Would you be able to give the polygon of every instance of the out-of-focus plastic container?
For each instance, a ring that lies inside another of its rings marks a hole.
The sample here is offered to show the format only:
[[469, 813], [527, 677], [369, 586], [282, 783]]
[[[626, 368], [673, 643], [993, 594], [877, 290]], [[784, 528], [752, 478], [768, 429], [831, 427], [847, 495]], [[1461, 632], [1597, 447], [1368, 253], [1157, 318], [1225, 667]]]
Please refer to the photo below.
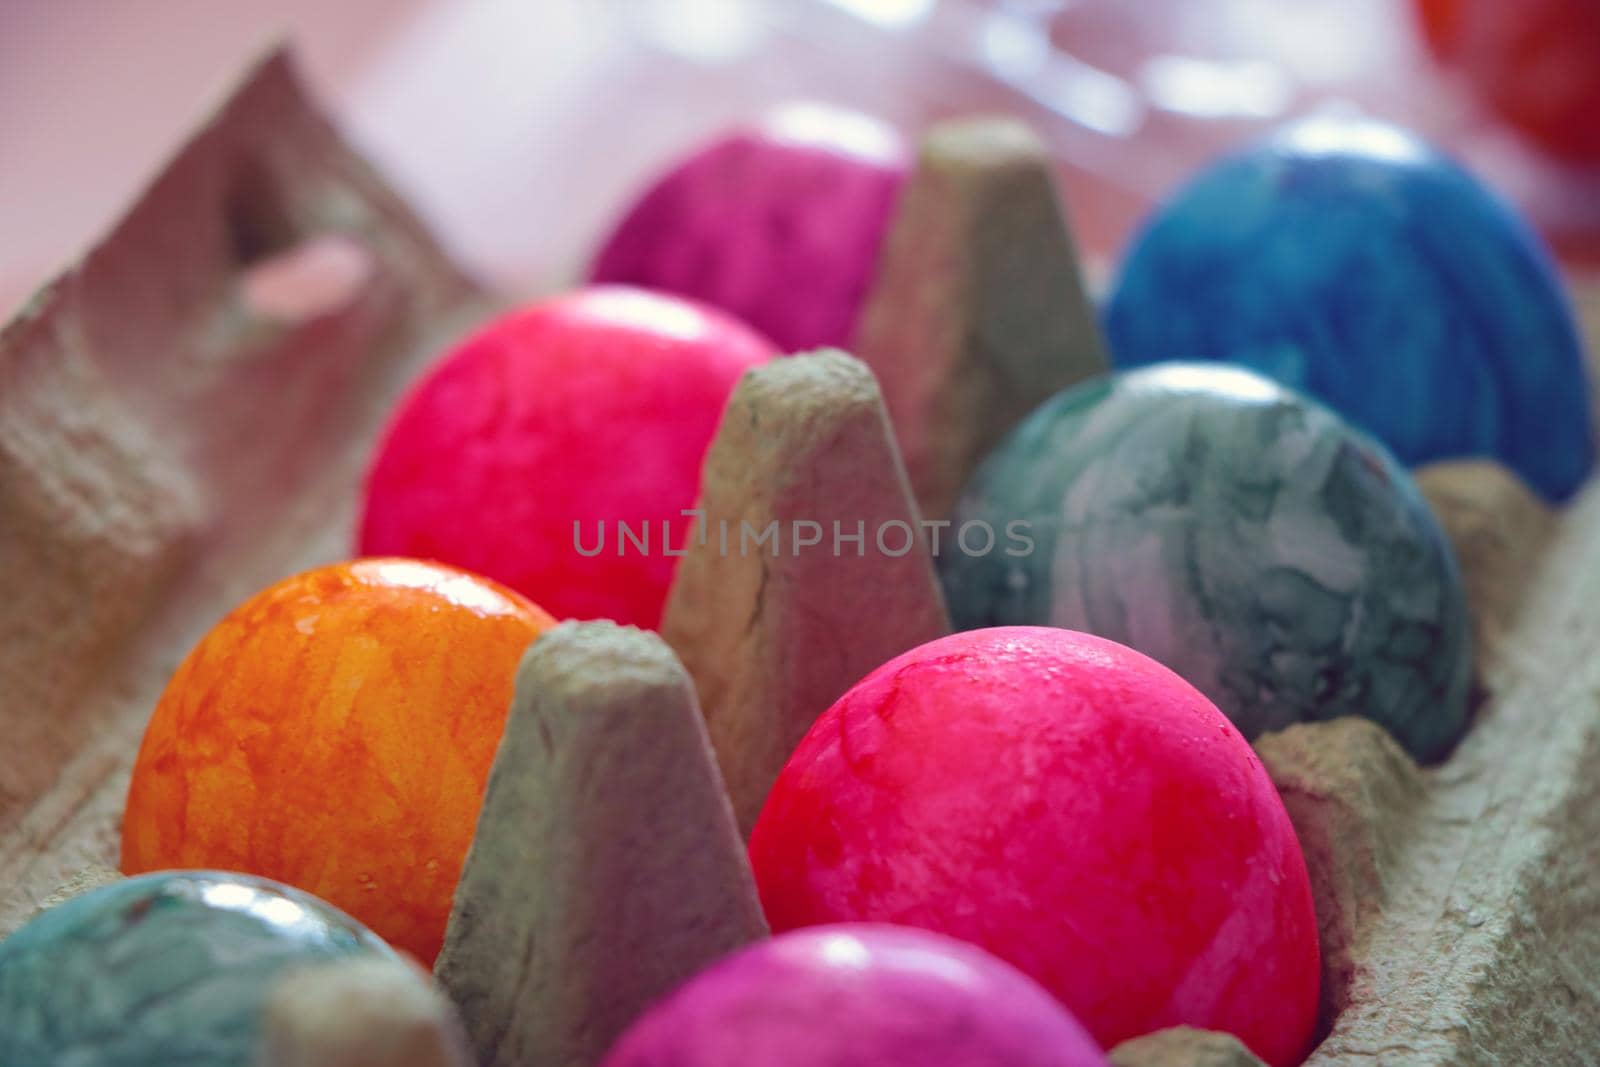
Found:
[[[1062, 161], [1066, 196], [1083, 244], [1102, 262], [1114, 257], [1148, 206], [1209, 158], [1296, 116], [1331, 111], [1366, 113], [1400, 121], [1445, 144], [1525, 209], [1571, 258], [1600, 258], [1600, 175], [1560, 164], [1493, 119], [1460, 78], [1443, 71], [1427, 50], [1410, 0], [615, 0], [609, 3], [555, 3], [533, 5], [440, 3], [418, 19], [351, 99], [359, 134], [474, 260], [535, 272], [544, 284], [577, 271], [596, 235], [649, 175], [698, 140], [781, 101], [804, 97], [873, 112], [911, 130], [949, 114], [986, 111], [1016, 113], [1035, 124]], [[430, 140], [415, 137], [421, 114]]]
[[[1414, 0], [366, 0], [332, 5], [311, 0], [257, 0], [219, 14], [202, 0], [171, 0], [161, 5], [0, 5], [0, 139], [0, 303], [11, 305], [105, 227], [216, 89], [220, 74], [242, 66], [254, 43], [283, 25], [348, 131], [422, 209], [449, 246], [487, 280], [513, 292], [547, 287], [580, 275], [598, 237], [655, 170], [728, 125], [799, 97], [875, 112], [912, 132], [940, 116], [984, 111], [1013, 113], [1032, 122], [1062, 160], [1065, 194], [1082, 243], [1101, 266], [1113, 260], [1146, 208], [1209, 158], [1294, 116], [1329, 110], [1359, 111], [1398, 120], [1445, 144], [1529, 213], [1573, 263], [1600, 265], [1600, 172], [1557, 163], [1492, 116], [1462, 75], [1445, 72], [1423, 43]], [[1437, 7], [1497, 0], [1427, 0]], [[1503, 0], [1542, 6], [1557, 0]]]

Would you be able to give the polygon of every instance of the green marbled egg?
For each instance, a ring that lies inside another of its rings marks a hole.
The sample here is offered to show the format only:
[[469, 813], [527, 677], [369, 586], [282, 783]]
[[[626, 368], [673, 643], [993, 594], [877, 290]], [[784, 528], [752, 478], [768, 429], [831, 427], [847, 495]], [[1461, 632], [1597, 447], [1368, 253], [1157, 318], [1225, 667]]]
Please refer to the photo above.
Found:
[[[1471, 670], [1469, 623], [1459, 572], [1449, 545], [1411, 478], [1381, 445], [1321, 406], [1249, 371], [1224, 365], [1171, 363], [1099, 378], [1061, 393], [1032, 414], [991, 455], [964, 491], [954, 522], [1025, 531], [1025, 538], [1000, 536], [993, 552], [941, 551], [938, 564], [957, 628], [1019, 624], [1054, 625], [1104, 636], [1153, 656], [1197, 686], [1249, 737], [1302, 721], [1360, 714], [1381, 724], [1421, 761], [1441, 757], [1466, 728]], [[965, 542], [987, 543], [976, 531]]]
[[358, 923], [316, 898], [263, 878], [213, 872], [183, 871], [148, 874], [103, 887], [45, 911], [0, 944], [0, 1065], [11, 1067], [256, 1067], [262, 1008], [276, 981], [292, 968], [355, 955], [393, 956], [392, 950]]

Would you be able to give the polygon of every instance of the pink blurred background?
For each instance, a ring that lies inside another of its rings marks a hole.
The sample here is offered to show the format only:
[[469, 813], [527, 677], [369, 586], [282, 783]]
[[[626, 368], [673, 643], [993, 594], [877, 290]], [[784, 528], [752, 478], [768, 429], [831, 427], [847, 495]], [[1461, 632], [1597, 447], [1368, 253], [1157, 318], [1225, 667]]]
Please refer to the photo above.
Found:
[[723, 126], [795, 97], [857, 107], [914, 130], [936, 116], [1002, 110], [1033, 121], [1062, 161], [1065, 197], [1083, 243], [1101, 266], [1112, 259], [1146, 206], [1211, 155], [1294, 115], [1329, 110], [1366, 112], [1402, 121], [1443, 142], [1534, 217], [1575, 268], [1600, 262], [1600, 185], [1596, 172], [1554, 162], [1490, 116], [1461, 78], [1438, 70], [1424, 47], [1407, 0], [291, 0], [0, 0], [0, 315], [11, 309], [105, 228], [248, 59], [279, 35], [293, 41], [312, 83], [346, 130], [420, 209], [463, 262], [490, 282], [512, 291], [543, 290], [576, 276], [602, 229], [653, 170]]

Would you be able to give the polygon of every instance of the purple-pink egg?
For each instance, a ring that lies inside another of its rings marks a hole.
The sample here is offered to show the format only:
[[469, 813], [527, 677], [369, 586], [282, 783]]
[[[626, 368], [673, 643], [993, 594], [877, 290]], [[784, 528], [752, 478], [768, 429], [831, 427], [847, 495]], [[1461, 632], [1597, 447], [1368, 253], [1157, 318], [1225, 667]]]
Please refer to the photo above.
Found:
[[594, 282], [633, 284], [691, 297], [737, 315], [789, 352], [850, 344], [858, 313], [871, 284], [880, 249], [907, 166], [907, 150], [897, 132], [872, 117], [811, 104], [785, 106], [754, 127], [733, 131], [699, 150], [658, 179], [627, 212], [601, 248], [590, 273]]
[[607, 1067], [1108, 1067], [1100, 1049], [1071, 1015], [1030, 978], [975, 946], [925, 931], [887, 925], [851, 924], [807, 928], [752, 946], [712, 966], [646, 1013], [623, 1037], [603, 1063]]

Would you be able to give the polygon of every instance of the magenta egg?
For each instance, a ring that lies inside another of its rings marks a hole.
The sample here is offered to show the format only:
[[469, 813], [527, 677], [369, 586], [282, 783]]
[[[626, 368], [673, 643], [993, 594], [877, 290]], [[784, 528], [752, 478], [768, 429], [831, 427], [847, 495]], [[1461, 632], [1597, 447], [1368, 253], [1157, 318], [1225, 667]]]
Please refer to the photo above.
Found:
[[1082, 1027], [1036, 983], [981, 949], [929, 932], [885, 925], [860, 924], [816, 928], [787, 934], [749, 948], [712, 966], [651, 1010], [628, 1031], [606, 1059], [603, 1067], [1105, 1067], [1107, 1060]]
[[634, 203], [604, 243], [591, 269], [593, 281], [639, 285], [692, 297], [742, 318], [790, 353], [825, 346], [848, 347], [906, 169], [906, 149], [895, 131], [868, 116], [811, 105], [790, 105], [759, 124], [721, 137], [666, 172]]

